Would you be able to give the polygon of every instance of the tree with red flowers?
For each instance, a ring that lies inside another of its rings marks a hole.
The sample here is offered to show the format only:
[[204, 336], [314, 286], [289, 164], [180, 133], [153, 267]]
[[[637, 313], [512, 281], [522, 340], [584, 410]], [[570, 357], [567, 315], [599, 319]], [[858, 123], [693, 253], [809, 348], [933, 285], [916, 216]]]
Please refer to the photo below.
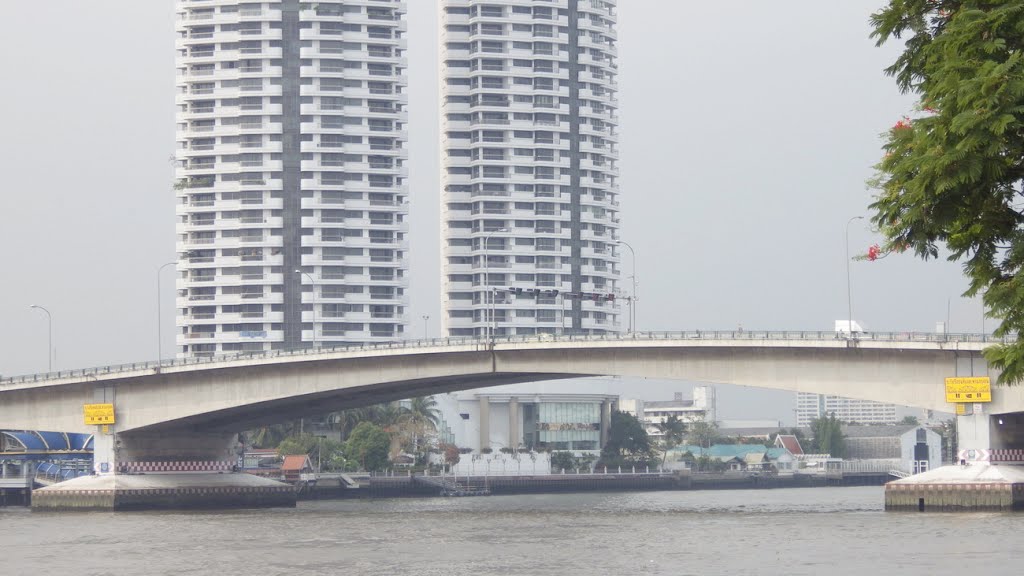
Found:
[[[1024, 333], [1024, 148], [1024, 0], [890, 0], [887, 6], [872, 16], [873, 35], [880, 45], [892, 39], [904, 39], [904, 51], [887, 70], [903, 91], [918, 95], [920, 114], [899, 120], [885, 135], [884, 153], [872, 183], [878, 190], [872, 219], [886, 240], [868, 252], [867, 259], [878, 259], [893, 251], [909, 249], [924, 260], [938, 257], [940, 245], [948, 251], [950, 260], [962, 262], [970, 284], [965, 296], [983, 295], [987, 316], [1000, 319], [996, 336]], [[991, 365], [1002, 370], [1000, 382], [1017, 383], [1024, 380], [1024, 341], [991, 347], [984, 352]]]

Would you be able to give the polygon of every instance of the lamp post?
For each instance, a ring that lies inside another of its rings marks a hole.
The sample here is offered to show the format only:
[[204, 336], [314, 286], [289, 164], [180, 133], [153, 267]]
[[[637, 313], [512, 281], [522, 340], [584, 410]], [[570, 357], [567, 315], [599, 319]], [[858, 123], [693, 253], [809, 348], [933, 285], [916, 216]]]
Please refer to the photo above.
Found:
[[429, 315], [422, 315], [422, 318], [424, 322], [424, 338], [425, 340], [429, 339], [428, 330], [428, 325]]
[[164, 264], [159, 267], [156, 275], [157, 293], [158, 329], [157, 327], [158, 339], [158, 365], [162, 360], [162, 343], [161, 339], [162, 329], [162, 315], [161, 304], [162, 300], [161, 293], [161, 287], [160, 276], [163, 269], [169, 266], [175, 265], [177, 263], [172, 261]]
[[626, 247], [631, 252], [632, 260], [632, 294], [629, 302], [630, 308], [629, 331], [631, 334], [635, 329], [635, 323], [637, 292], [636, 263], [636, 257], [635, 252], [632, 246], [626, 242], [621, 240], [616, 240], [617, 243]]
[[485, 333], [488, 341], [493, 343], [494, 333], [496, 330], [496, 326], [494, 322], [495, 311], [494, 306], [496, 291], [490, 288], [489, 275], [488, 251], [490, 238], [496, 233], [504, 233], [510, 231], [506, 228], [500, 228], [491, 231], [483, 237], [482, 251], [484, 266], [484, 273], [485, 295], [490, 291], [490, 300], [489, 304], [485, 309], [486, 315], [490, 318], [485, 318], [486, 324], [486, 329]]
[[47, 315], [48, 321], [48, 372], [52, 372], [53, 349], [52, 346], [52, 317], [50, 311], [44, 307], [33, 304], [29, 308], [42, 310]]
[[845, 245], [846, 251], [847, 294], [848, 298], [848, 323], [847, 327], [848, 337], [853, 338], [852, 321], [852, 301], [851, 278], [850, 266], [849, 243], [849, 236], [850, 224], [856, 220], [862, 220], [864, 216], [854, 216], [849, 219], [846, 226], [846, 241]]
[[316, 325], [317, 321], [317, 313], [316, 309], [317, 305], [316, 290], [316, 285], [313, 277], [309, 274], [299, 269], [297, 269], [293, 272], [306, 276], [310, 281], [312, 288], [313, 324], [312, 328], [313, 344], [314, 349], [318, 348], [317, 335], [317, 329]]

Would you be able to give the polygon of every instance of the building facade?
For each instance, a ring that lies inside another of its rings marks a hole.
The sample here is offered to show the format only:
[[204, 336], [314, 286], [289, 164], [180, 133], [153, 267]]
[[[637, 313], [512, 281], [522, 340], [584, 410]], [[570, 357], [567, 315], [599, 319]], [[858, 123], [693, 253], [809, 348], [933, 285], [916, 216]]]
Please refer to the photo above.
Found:
[[885, 425], [897, 423], [899, 418], [896, 405], [865, 400], [853, 399], [836, 396], [799, 392], [796, 396], [796, 419], [798, 427], [809, 427], [814, 419], [835, 414], [836, 419], [845, 422], [855, 422], [860, 424]]
[[612, 0], [441, 0], [442, 129], [443, 329], [451, 336], [617, 333], [620, 329], [618, 293], [620, 257], [619, 230], [616, 1]]
[[456, 446], [471, 449], [476, 452], [483, 450], [542, 450], [596, 451], [601, 449], [606, 441], [612, 412], [618, 401], [618, 396], [593, 394], [553, 394], [504, 392], [486, 393], [470, 391], [436, 396], [447, 431], [451, 433]]
[[619, 409], [634, 416], [643, 424], [648, 435], [655, 438], [660, 438], [662, 434], [657, 425], [665, 423], [672, 415], [688, 424], [699, 421], [716, 422], [717, 412], [716, 389], [711, 386], [698, 386], [693, 389], [692, 398], [684, 398], [682, 391], [675, 393], [673, 400], [663, 401], [647, 401], [640, 399], [623, 399], [619, 404]]
[[407, 245], [405, 1], [391, 0], [278, 0], [272, 1], [176, 0], [177, 132], [176, 168], [178, 277], [178, 355], [193, 356], [401, 339], [406, 323]]

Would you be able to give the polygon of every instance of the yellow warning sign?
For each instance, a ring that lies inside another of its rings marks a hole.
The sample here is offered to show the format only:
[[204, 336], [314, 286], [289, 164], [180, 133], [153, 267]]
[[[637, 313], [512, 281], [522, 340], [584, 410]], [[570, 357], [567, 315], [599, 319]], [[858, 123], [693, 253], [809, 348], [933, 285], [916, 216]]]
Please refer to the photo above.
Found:
[[107, 425], [115, 423], [114, 408], [113, 404], [83, 404], [84, 420], [85, 425]]
[[969, 403], [992, 402], [990, 377], [952, 377], [950, 378], [945, 378], [945, 393], [947, 402], [956, 403]]

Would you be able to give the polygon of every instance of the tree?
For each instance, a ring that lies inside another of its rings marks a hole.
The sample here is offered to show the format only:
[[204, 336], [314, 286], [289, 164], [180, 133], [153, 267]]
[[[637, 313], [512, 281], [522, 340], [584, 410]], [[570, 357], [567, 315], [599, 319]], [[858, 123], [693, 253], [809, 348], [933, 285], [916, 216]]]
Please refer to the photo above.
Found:
[[553, 473], [562, 470], [573, 470], [576, 466], [576, 460], [572, 453], [567, 451], [556, 451], [551, 454], [550, 459], [551, 468]]
[[252, 445], [257, 448], [276, 448], [291, 432], [293, 427], [288, 424], [277, 424], [273, 425], [266, 425], [251, 431], [247, 434]]
[[608, 440], [602, 451], [602, 459], [606, 464], [613, 463], [634, 463], [647, 460], [652, 452], [649, 438], [643, 426], [635, 416], [624, 412], [617, 411], [612, 413]]
[[716, 423], [703, 420], [694, 422], [690, 428], [690, 432], [689, 437], [691, 442], [693, 442], [697, 445], [703, 447], [708, 448], [719, 440], [720, 436], [718, 432], [718, 428]]
[[[884, 154], [872, 183], [880, 192], [871, 207], [875, 212], [872, 218], [885, 238], [885, 245], [868, 253], [868, 259], [881, 253], [909, 250], [924, 260], [938, 257], [940, 244], [946, 246], [949, 261], [961, 261], [970, 284], [964, 296], [982, 294], [987, 316], [1001, 320], [994, 334], [1000, 337], [1024, 332], [1024, 215], [1020, 193], [1024, 182], [1024, 0], [890, 0], [888, 6], [872, 16], [873, 34], [879, 44], [908, 35], [902, 53], [885, 72], [894, 77], [901, 90], [918, 95], [920, 112], [915, 118], [902, 118], [885, 135]], [[1011, 385], [1024, 379], [1024, 339], [988, 348], [984, 353], [991, 366], [1001, 369], [999, 381]]]
[[686, 423], [681, 420], [675, 415], [670, 415], [664, 422], [656, 423], [656, 427], [662, 435], [661, 444], [663, 453], [662, 462], [662, 467], [664, 467], [667, 457], [667, 453], [673, 448], [681, 444], [685, 437], [687, 429]]
[[354, 429], [345, 445], [344, 451], [346, 456], [359, 462], [362, 468], [369, 471], [381, 470], [387, 465], [390, 441], [388, 434], [378, 426], [369, 422], [362, 422]]
[[916, 426], [920, 424], [918, 418], [912, 415], [906, 415], [900, 422], [900, 424], [905, 425], [912, 425]]
[[834, 413], [814, 420], [810, 423], [813, 436], [812, 445], [812, 452], [828, 454], [834, 457], [841, 458], [845, 455], [845, 444], [844, 437], [841, 430], [841, 422], [837, 420]]

